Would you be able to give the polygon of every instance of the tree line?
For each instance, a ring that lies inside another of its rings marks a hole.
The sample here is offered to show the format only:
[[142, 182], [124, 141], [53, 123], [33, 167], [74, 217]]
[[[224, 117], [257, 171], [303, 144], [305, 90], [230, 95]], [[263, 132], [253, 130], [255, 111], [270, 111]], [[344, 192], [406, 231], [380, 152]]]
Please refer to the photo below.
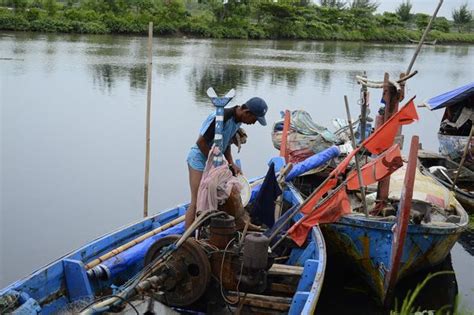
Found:
[[[160, 35], [220, 38], [350, 40], [400, 42], [419, 39], [430, 18], [427, 14], [412, 12], [412, 6], [409, 0], [404, 2], [393, 12], [376, 13], [377, 3], [369, 0], [355, 0], [348, 2], [337, 0], [321, 0], [317, 5], [308, 0], [101, 0], [0, 0], [0, 30], [101, 34], [105, 33], [122, 34], [146, 34], [150, 20], [154, 25], [154, 33]], [[474, 43], [473, 22], [472, 13], [466, 4], [453, 11], [452, 21], [442, 17], [436, 17], [428, 39], [440, 42], [465, 42]]]

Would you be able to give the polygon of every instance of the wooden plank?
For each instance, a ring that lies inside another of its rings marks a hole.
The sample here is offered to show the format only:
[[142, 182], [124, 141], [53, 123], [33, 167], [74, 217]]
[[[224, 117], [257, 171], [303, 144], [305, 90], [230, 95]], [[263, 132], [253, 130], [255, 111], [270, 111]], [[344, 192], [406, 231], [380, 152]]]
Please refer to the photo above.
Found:
[[240, 295], [242, 304], [267, 309], [282, 311], [288, 311], [290, 307], [292, 298], [278, 297], [261, 295], [246, 293], [248, 294], [242, 292], [238, 293], [234, 291], [230, 291], [228, 295], [235, 296]]
[[274, 292], [282, 293], [292, 295], [294, 294], [296, 290], [296, 286], [287, 284], [279, 283], [272, 283], [270, 286], [271, 291]]
[[300, 266], [296, 266], [280, 264], [273, 264], [269, 271], [269, 275], [281, 275], [296, 276], [300, 276], [303, 274], [303, 270], [304, 268]]

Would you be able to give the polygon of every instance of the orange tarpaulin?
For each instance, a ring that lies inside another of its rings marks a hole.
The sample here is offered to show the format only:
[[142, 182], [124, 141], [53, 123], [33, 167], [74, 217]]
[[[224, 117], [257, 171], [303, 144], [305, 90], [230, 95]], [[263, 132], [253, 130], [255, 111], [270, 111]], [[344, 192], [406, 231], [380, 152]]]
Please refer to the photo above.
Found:
[[342, 215], [347, 214], [351, 212], [351, 205], [345, 189], [343, 187], [325, 202], [315, 211], [309, 216], [305, 216], [292, 226], [288, 231], [290, 236], [299, 246], [303, 245], [307, 237], [309, 230], [314, 226], [320, 223], [328, 223], [337, 221]]
[[361, 144], [361, 147], [365, 147], [368, 151], [374, 154], [379, 154], [387, 149], [392, 145], [400, 126], [409, 124], [418, 119], [413, 97], [408, 103], [395, 114], [391, 117], [379, 128]]
[[[364, 165], [361, 169], [362, 180], [364, 186], [367, 186], [377, 182], [389, 175], [402, 166], [403, 166], [403, 162], [401, 158], [401, 154], [399, 145], [395, 144], [382, 155]], [[360, 186], [356, 170], [353, 170], [347, 177], [347, 190], [355, 190], [360, 188]]]

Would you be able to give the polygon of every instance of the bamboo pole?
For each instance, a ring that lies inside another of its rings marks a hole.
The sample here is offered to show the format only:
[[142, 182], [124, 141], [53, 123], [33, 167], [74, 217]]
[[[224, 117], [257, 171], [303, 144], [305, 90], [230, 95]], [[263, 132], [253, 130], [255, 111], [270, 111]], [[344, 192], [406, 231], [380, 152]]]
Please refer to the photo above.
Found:
[[474, 131], [474, 125], [472, 125], [468, 139], [468, 140], [465, 146], [462, 158], [460, 162], [459, 166], [452, 184], [451, 190], [454, 190], [457, 181], [463, 165], [465, 161], [470, 145], [471, 141], [473, 137]]
[[431, 27], [432, 23], [434, 20], [444, 0], [440, 0], [426, 28], [425, 29], [423, 34], [419, 42], [416, 50], [411, 60], [407, 70], [405, 73], [410, 75], [410, 72], [417, 57], [420, 51], [424, 41]]
[[[365, 187], [363, 183], [361, 171], [357, 154], [356, 153], [354, 157], [358, 178], [359, 184], [361, 189], [362, 201], [364, 212], [366, 217], [368, 217], [368, 211], [367, 204], [366, 200]], [[356, 149], [356, 145], [354, 133], [352, 128], [352, 123], [349, 106], [347, 95], [344, 95], [344, 98], [349, 127], [351, 138], [352, 145], [354, 150]]]
[[116, 248], [109, 252], [92, 261], [85, 265], [86, 271], [96, 266], [102, 262], [113, 257], [126, 250], [149, 238], [150, 237], [155, 235], [184, 221], [184, 215], [183, 215], [143, 235], [121, 246]]
[[146, 126], [146, 147], [145, 168], [144, 191], [144, 201], [143, 216], [146, 217], [148, 216], [148, 201], [149, 179], [150, 153], [150, 136], [151, 114], [151, 91], [152, 69], [152, 51], [153, 29], [153, 22], [149, 22], [148, 39], [148, 51], [147, 74], [147, 103]]

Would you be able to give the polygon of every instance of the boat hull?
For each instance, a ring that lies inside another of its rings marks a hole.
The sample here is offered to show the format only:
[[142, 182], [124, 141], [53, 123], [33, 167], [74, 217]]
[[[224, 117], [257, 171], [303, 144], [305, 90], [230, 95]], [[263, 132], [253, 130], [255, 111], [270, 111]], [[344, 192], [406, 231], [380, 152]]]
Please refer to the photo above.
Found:
[[[122, 246], [183, 216], [187, 208], [187, 203], [165, 211], [158, 214], [141, 220], [97, 239], [77, 250], [70, 253], [24, 278], [0, 290], [0, 302], [7, 297], [18, 296], [19, 305], [15, 305], [17, 314], [35, 314], [39, 313], [43, 315], [67, 312], [74, 304], [92, 300], [98, 296], [109, 294], [111, 285], [120, 285], [125, 281], [133, 277], [143, 264], [142, 260], [132, 259], [134, 250], [139, 246], [144, 245], [144, 241], [106, 260], [101, 260], [101, 265], [116, 266], [116, 274], [110, 273], [111, 269], [106, 272], [107, 279], [92, 276], [86, 266], [100, 257]], [[314, 313], [323, 283], [326, 263], [326, 254], [325, 243], [320, 229], [316, 226], [312, 228], [306, 247], [292, 251], [289, 264], [303, 267], [303, 271], [296, 290], [289, 306], [288, 314], [310, 314]], [[291, 187], [284, 192], [284, 200], [290, 204], [297, 205], [301, 203], [302, 199], [297, 190]], [[252, 199], [257, 194], [259, 187], [257, 180], [253, 181]], [[179, 227], [180, 223], [163, 231], [164, 232]], [[162, 305], [163, 309], [170, 310], [168, 306]]]
[[[380, 303], [384, 302], [386, 295], [385, 279], [390, 268], [390, 257], [394, 222], [381, 221], [376, 219], [366, 218], [359, 215], [352, 214], [342, 217], [337, 223], [321, 225], [321, 228], [327, 244], [327, 248], [332, 250], [334, 254], [344, 257], [353, 264], [376, 294], [377, 298]], [[398, 279], [405, 277], [418, 271], [432, 267], [442, 262], [447, 256], [462, 232], [463, 228], [457, 227], [434, 227], [410, 224], [402, 255], [400, 271]]]

